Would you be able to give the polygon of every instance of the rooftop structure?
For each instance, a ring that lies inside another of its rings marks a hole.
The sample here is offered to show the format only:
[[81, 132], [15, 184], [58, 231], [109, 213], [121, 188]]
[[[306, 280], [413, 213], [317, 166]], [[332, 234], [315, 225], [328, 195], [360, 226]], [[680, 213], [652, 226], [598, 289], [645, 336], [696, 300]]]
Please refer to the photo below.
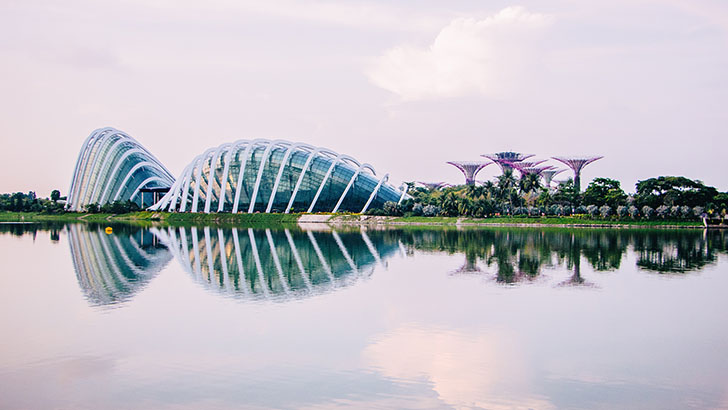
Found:
[[594, 157], [552, 157], [553, 159], [563, 163], [573, 170], [574, 174], [574, 185], [577, 191], [580, 192], [580, 175], [583, 168], [587, 165], [598, 160], [603, 158], [603, 156], [596, 156]]
[[452, 165], [457, 168], [464, 174], [465, 178], [465, 185], [474, 185], [476, 176], [478, 172], [493, 162], [481, 161], [450, 161], [446, 163]]
[[544, 181], [544, 183], [546, 187], [550, 187], [552, 181], [555, 176], [565, 171], [563, 170], [549, 169], [550, 170], [545, 170], [540, 173], [542, 174], [540, 174]]
[[501, 170], [504, 171], [507, 169], [513, 169], [513, 165], [514, 163], [523, 161], [529, 158], [534, 156], [534, 154], [522, 154], [517, 152], [507, 151], [491, 154], [486, 154], [481, 156], [489, 159], [500, 166]]

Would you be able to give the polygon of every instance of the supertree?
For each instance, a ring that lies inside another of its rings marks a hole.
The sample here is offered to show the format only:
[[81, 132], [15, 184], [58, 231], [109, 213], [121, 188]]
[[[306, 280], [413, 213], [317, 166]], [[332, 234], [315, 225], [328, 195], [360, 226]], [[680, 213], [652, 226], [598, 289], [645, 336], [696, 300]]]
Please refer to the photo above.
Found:
[[540, 176], [545, 172], [550, 170], [554, 167], [550, 166], [535, 166], [533, 167], [518, 167], [519, 173], [520, 171], [522, 175], [535, 174], [539, 176]]
[[419, 183], [429, 190], [432, 190], [441, 188], [446, 186], [450, 184], [443, 182], [428, 182], [418, 181], [418, 183]]
[[463, 173], [465, 177], [465, 181], [466, 185], [474, 185], [476, 174], [481, 170], [493, 162], [479, 161], [450, 161], [446, 163], [452, 165], [457, 168]]
[[511, 169], [514, 167], [514, 163], [520, 162], [535, 155], [533, 154], [522, 154], [517, 152], [507, 151], [491, 154], [480, 155], [489, 159], [500, 166], [501, 170], [504, 171], [507, 169]]
[[512, 162], [511, 167], [519, 171], [522, 175], [530, 173], [539, 173], [544, 170], [553, 168], [550, 166], [539, 166], [547, 160], [541, 160], [537, 161], [528, 161]]
[[574, 174], [574, 185], [577, 191], [580, 192], [580, 175], [583, 168], [587, 165], [593, 162], [603, 158], [603, 156], [596, 156], [594, 157], [552, 157], [553, 159], [563, 163], [573, 170]]
[[541, 172], [541, 177], [543, 178], [545, 186], [550, 188], [552, 180], [555, 176], [565, 171], [563, 170], [549, 169], [550, 170], [545, 170]]

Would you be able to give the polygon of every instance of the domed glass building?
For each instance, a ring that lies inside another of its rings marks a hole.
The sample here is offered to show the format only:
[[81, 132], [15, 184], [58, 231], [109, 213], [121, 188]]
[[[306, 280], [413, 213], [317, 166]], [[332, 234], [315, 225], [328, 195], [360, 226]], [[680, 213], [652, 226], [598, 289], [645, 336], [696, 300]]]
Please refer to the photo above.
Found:
[[[67, 206], [71, 210], [80, 210], [83, 206], [94, 203], [101, 205], [110, 202], [131, 200], [150, 210], [177, 212], [247, 212], [364, 212], [371, 208], [379, 208], [386, 202], [401, 202], [406, 196], [406, 190], [395, 188], [387, 183], [389, 175], [378, 176], [372, 166], [345, 155], [324, 148], [281, 140], [241, 140], [209, 149], [186, 166], [178, 179], [174, 180], [163, 165], [131, 137], [113, 128], [95, 130], [84, 143], [75, 169]], [[143, 200], [139, 194], [147, 191], [167, 193], [153, 204]]]
[[89, 204], [103, 205], [114, 201], [135, 201], [143, 207], [153, 204], [142, 199], [142, 189], [166, 191], [174, 182], [173, 176], [157, 159], [132, 137], [118, 130], [109, 127], [95, 130], [86, 140], [82, 146], [76, 165], [67, 200], [67, 210], [79, 211]]
[[372, 207], [380, 207], [387, 201], [400, 202], [405, 193], [387, 184], [388, 174], [378, 178], [370, 165], [360, 163], [352, 157], [304, 144], [278, 140], [251, 140], [242, 140], [210, 149], [196, 158], [186, 167], [169, 192], [161, 201], [149, 209], [183, 212], [286, 212], [335, 212], [340, 211], [363, 212]]

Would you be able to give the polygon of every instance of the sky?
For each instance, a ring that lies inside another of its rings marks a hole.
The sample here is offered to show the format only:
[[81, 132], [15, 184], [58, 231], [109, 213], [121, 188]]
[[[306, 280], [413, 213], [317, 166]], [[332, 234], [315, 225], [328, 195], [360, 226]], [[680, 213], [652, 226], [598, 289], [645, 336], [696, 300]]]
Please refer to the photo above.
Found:
[[[175, 176], [204, 149], [243, 138], [279, 138], [326, 147], [372, 164], [380, 176], [388, 172], [393, 185], [412, 180], [462, 183], [462, 175], [445, 160], [481, 160], [480, 155], [507, 150], [536, 154], [536, 160], [559, 156], [601, 155], [605, 158], [584, 168], [581, 187], [597, 176], [619, 179], [626, 192], [633, 192], [636, 181], [660, 175], [682, 175], [728, 191], [726, 150], [728, 115], [728, 2], [721, 0], [670, 0], [430, 1], [320, 1], [192, 0], [62, 1], [0, 0], [0, 192], [33, 191], [44, 197], [56, 188], [66, 195], [80, 146], [92, 130], [110, 125], [133, 136], [159, 158]], [[500, 171], [489, 165], [477, 179], [491, 179]]]

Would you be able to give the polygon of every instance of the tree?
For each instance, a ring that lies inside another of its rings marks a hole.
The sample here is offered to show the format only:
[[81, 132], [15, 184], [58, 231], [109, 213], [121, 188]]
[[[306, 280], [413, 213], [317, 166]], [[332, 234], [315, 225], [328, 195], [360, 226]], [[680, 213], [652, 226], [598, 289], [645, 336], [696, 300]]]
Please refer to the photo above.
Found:
[[399, 206], [396, 202], [388, 201], [383, 204], [383, 208], [382, 208], [385, 214], [389, 216], [401, 216], [402, 214], [401, 208]]
[[664, 205], [660, 205], [662, 206], [657, 207], [656, 212], [659, 218], [665, 219], [668, 216], [670, 212], [670, 208]]
[[553, 200], [558, 203], [563, 204], [567, 204], [571, 206], [575, 206], [579, 205], [579, 201], [580, 195], [572, 179], [568, 179], [567, 181], [562, 183], [557, 187], [556, 191], [553, 196]]
[[440, 212], [440, 208], [436, 206], [432, 205], [428, 205], [423, 208], [423, 215], [429, 217], [433, 216], [437, 216]]
[[695, 207], [696, 206], [704, 206], [713, 201], [719, 192], [713, 187], [705, 186], [700, 180], [691, 180], [685, 177], [667, 176], [661, 176], [656, 178], [651, 178], [637, 183], [635, 199], [639, 205], [655, 208], [661, 205], [671, 206], [675, 205]]
[[519, 181], [519, 189], [521, 194], [530, 193], [541, 189], [541, 179], [539, 175], [534, 173], [527, 173], [522, 175]]
[[50, 199], [54, 202], [57, 202], [60, 198], [61, 195], [59, 190], [53, 190], [50, 195]]
[[606, 205], [602, 205], [599, 209], [599, 212], [602, 217], [602, 218], [606, 218], [610, 216], [612, 213], [612, 208], [608, 205], [604, 204]]
[[595, 205], [588, 205], [587, 207], [587, 211], [590, 216], [590, 217], [594, 218], [598, 213], [599, 212], [599, 208]]
[[601, 205], [606, 204], [613, 208], [626, 203], [627, 197], [626, 193], [621, 188], [619, 181], [607, 178], [596, 178], [588, 186], [583, 195], [583, 202], [587, 205]]
[[508, 202], [512, 211], [514, 204], [514, 198], [517, 197], [516, 187], [517, 183], [511, 168], [506, 168], [503, 173], [497, 179], [497, 197], [500, 201], [504, 202]]
[[629, 211], [627, 206], [621, 205], [617, 207], [617, 214], [620, 218], [624, 218], [628, 215]]

